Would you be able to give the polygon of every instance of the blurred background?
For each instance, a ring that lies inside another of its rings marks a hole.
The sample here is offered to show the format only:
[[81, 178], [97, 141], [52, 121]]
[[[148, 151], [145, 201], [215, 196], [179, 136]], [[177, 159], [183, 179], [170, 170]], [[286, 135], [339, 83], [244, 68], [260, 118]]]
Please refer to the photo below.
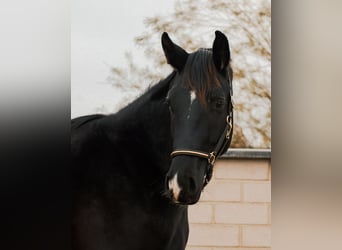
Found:
[[161, 34], [165, 31], [169, 33], [171, 39], [189, 52], [205, 47], [212, 47], [215, 29], [226, 33], [230, 43], [234, 76], [235, 129], [232, 147], [247, 148], [271, 148], [271, 0], [251, 1], [200, 0], [170, 1], [159, 1], [155, 0], [141, 1], [132, 0], [124, 1], [100, 1], [88, 0], [84, 1], [74, 0], [72, 2], [71, 35], [71, 117], [94, 113], [114, 113], [141, 94], [146, 88], [167, 76], [173, 69], [166, 63], [160, 43]]
[[[1, 225], [3, 234], [0, 243], [0, 249], [68, 249], [70, 190], [66, 177], [68, 173], [70, 117], [101, 111], [112, 112], [125, 105], [115, 93], [124, 93], [123, 99], [136, 97], [121, 89], [116, 90], [111, 87], [118, 75], [112, 74], [113, 69], [127, 67], [125, 53], [131, 51], [131, 56], [140, 68], [151, 63], [149, 57], [139, 57], [138, 53], [144, 54], [145, 49], [134, 40], [153, 31], [154, 37], [150, 42], [156, 49], [160, 49], [160, 35], [143, 21], [148, 17], [173, 15], [176, 2], [172, 1], [124, 1], [92, 1], [74, 1], [12, 0], [3, 4], [0, 9], [0, 155]], [[272, 233], [272, 249], [286, 250], [291, 249], [309, 250], [333, 249], [340, 250], [342, 243], [342, 169], [341, 161], [342, 121], [340, 108], [342, 104], [341, 92], [342, 39], [341, 18], [342, 1], [330, 0], [320, 1], [272, 0]], [[214, 29], [221, 29], [228, 36], [232, 50], [237, 48], [238, 31], [226, 30], [227, 21], [219, 25], [210, 24], [210, 29], [199, 31], [201, 25], [191, 25], [191, 35], [193, 43], [206, 39], [202, 46], [211, 47]], [[170, 37], [184, 47], [187, 43], [186, 37], [170, 29]], [[238, 90], [241, 80], [234, 76], [235, 99], [243, 96]], [[235, 74], [243, 64], [238, 63], [238, 54], [232, 52]], [[208, 3], [197, 2], [198, 11], [208, 11]], [[145, 77], [139, 77], [139, 86], [152, 84]], [[119, 42], [130, 30], [133, 32], [119, 49]], [[89, 37], [108, 42], [92, 46]], [[224, 9], [219, 8], [206, 24], [213, 18], [225, 19], [219, 13]], [[97, 72], [103, 72], [92, 80], [87, 73]], [[99, 50], [103, 53], [92, 53], [97, 58], [88, 58], [89, 53]], [[239, 1], [248, 7], [255, 1]], [[137, 12], [152, 11], [139, 17]], [[119, 20], [111, 21], [114, 15], [120, 15]], [[132, 20], [141, 28], [133, 29]], [[241, 99], [235, 101], [237, 105], [246, 102]], [[70, 86], [72, 90], [72, 105], [70, 105]], [[88, 63], [97, 63], [99, 67], [93, 65], [83, 66]], [[86, 35], [91, 26], [94, 33]], [[82, 42], [76, 42], [76, 32]], [[88, 79], [93, 88], [87, 86]], [[113, 34], [113, 38], [103, 39]], [[123, 10], [118, 6], [126, 6]], [[127, 82], [134, 83], [127, 78]]]

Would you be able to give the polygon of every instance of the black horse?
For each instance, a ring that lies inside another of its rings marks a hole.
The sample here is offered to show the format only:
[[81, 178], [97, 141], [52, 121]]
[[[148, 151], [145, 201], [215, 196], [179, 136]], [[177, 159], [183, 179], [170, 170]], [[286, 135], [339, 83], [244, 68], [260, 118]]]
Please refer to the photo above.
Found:
[[188, 218], [188, 206], [197, 202], [204, 187], [210, 180], [215, 159], [228, 149], [231, 141], [233, 124], [233, 110], [231, 97], [232, 89], [232, 70], [230, 66], [230, 52], [227, 38], [223, 33], [216, 31], [212, 49], [202, 49], [190, 54], [171, 41], [167, 33], [163, 33], [161, 43], [168, 62], [174, 69], [171, 74], [129, 105], [114, 115], [92, 115], [76, 118], [71, 121], [71, 154], [74, 204], [73, 209], [72, 237], [74, 249], [102, 250], [106, 249], [127, 250], [145, 249], [160, 250], [174, 250], [185, 249], [189, 233]]

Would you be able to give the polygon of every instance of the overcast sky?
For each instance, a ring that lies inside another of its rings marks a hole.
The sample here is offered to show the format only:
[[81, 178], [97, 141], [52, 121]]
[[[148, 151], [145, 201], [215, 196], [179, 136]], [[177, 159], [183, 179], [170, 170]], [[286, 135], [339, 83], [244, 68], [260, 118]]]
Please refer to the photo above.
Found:
[[131, 51], [136, 54], [138, 50], [133, 41], [134, 37], [142, 33], [145, 28], [143, 22], [144, 18], [156, 15], [163, 15], [171, 12], [175, 1], [145, 0], [144, 1], [134, 0], [115, 1], [111, 0], [72, 0], [71, 28], [71, 117], [94, 113], [97, 108], [104, 106], [108, 110], [114, 110], [116, 105], [119, 101], [123, 94], [116, 90], [108, 84], [104, 83], [109, 75], [110, 66], [118, 66], [125, 63], [124, 52]]

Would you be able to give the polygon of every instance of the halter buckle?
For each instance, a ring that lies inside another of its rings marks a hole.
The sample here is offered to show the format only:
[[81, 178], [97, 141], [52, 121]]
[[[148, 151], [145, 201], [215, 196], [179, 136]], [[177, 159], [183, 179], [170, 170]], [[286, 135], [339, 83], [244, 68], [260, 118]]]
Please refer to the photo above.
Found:
[[209, 155], [208, 159], [208, 163], [211, 165], [214, 165], [216, 158], [215, 152], [211, 152]]
[[232, 119], [231, 115], [228, 115], [227, 118], [227, 123], [229, 126], [229, 130], [228, 130], [226, 135], [226, 139], [229, 139], [230, 137], [230, 136], [232, 129], [233, 125], [232, 127]]

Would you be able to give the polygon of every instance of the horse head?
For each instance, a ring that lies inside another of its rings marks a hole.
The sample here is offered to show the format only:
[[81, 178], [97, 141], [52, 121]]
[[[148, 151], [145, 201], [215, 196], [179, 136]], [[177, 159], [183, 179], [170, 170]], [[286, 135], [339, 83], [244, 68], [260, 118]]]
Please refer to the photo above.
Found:
[[230, 64], [230, 52], [228, 40], [223, 33], [216, 31], [212, 49], [200, 49], [193, 53], [188, 53], [179, 46], [172, 42], [167, 33], [163, 33], [161, 41], [167, 61], [177, 72], [172, 80], [165, 100], [169, 108], [170, 122], [173, 150], [171, 154], [172, 159], [171, 164], [166, 176], [166, 191], [174, 203], [193, 204], [199, 200], [202, 190], [210, 180], [215, 159], [227, 150], [231, 142], [233, 123], [233, 109], [231, 97], [232, 89], [232, 70]]

